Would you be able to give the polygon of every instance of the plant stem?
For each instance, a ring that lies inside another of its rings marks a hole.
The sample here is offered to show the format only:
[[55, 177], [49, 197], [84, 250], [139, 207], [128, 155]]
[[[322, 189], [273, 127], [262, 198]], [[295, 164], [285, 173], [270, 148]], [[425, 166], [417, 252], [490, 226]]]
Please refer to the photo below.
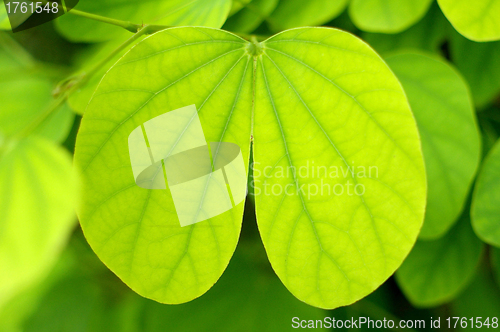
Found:
[[76, 9], [72, 9], [68, 12], [71, 13], [71, 14], [87, 18], [101, 22], [110, 24], [121, 27], [133, 33], [137, 33], [142, 27], [142, 25], [135, 24], [131, 22], [119, 20], [98, 15], [85, 12]]

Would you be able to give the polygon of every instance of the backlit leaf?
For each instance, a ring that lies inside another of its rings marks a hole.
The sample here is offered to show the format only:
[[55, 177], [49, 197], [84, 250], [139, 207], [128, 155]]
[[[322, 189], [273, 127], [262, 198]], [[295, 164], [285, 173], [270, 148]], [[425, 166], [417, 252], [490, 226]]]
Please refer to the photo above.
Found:
[[339, 30], [320, 28], [303, 28], [283, 32], [262, 43], [263, 51], [256, 70], [256, 96], [254, 134], [254, 167], [256, 214], [260, 232], [271, 264], [286, 287], [300, 300], [319, 307], [333, 308], [350, 304], [367, 295], [385, 281], [399, 266], [413, 245], [422, 224], [426, 196], [425, 173], [416, 125], [401, 85], [381, 58], [367, 44], [350, 34]]
[[229, 18], [223, 27], [223, 29], [233, 32], [244, 32], [242, 33], [250, 32], [256, 29], [269, 15], [276, 7], [279, 1], [277, 0], [255, 0], [250, 3], [244, 8], [234, 15]]
[[440, 59], [417, 53], [403, 53], [398, 55], [388, 57], [387, 62], [403, 84], [417, 121], [422, 141], [428, 180], [428, 198], [425, 221], [420, 235], [421, 239], [435, 239], [443, 235], [459, 217], [478, 167], [480, 159], [480, 137], [468, 87], [457, 71]]
[[[218, 216], [190, 226], [180, 227], [169, 190], [148, 190], [136, 186], [132, 173], [127, 144], [128, 135], [141, 124], [158, 115], [191, 104], [196, 104], [207, 141], [223, 141], [237, 143], [242, 150], [244, 159], [248, 164], [251, 134], [254, 138], [255, 181], [256, 210], [260, 232], [272, 266], [287, 288], [301, 300], [318, 307], [332, 308], [351, 303], [369, 294], [395, 271], [412, 247], [422, 224], [426, 194], [424, 164], [416, 125], [401, 86], [388, 67], [374, 51], [354, 36], [336, 29], [310, 28], [290, 30], [261, 43], [250, 43], [227, 32], [204, 28], [175, 28], [159, 32], [137, 44], [108, 71], [95, 93], [83, 118], [76, 145], [76, 163], [84, 172], [84, 200], [79, 212], [80, 222], [90, 244], [106, 265], [139, 294], [167, 304], [186, 302], [206, 292], [217, 280], [227, 265], [238, 240], [243, 204]], [[351, 184], [351, 194], [311, 196], [308, 188], [304, 195], [264, 195], [266, 184], [285, 186], [317, 184], [325, 180], [328, 186]], [[299, 175], [263, 179], [262, 172], [274, 166], [304, 166], [307, 160], [319, 166], [337, 166], [338, 176], [324, 179]], [[355, 183], [357, 188], [359, 195], [351, 195]], [[359, 167], [367, 169], [362, 175]]]

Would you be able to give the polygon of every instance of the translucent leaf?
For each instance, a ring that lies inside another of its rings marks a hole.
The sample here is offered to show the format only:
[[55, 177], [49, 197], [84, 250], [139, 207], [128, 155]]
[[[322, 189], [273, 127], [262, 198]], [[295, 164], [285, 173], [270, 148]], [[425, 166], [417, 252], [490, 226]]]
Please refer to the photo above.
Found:
[[445, 234], [459, 217], [463, 208], [471, 185], [476, 173], [480, 160], [480, 151], [481, 147], [479, 131], [477, 127], [475, 114], [467, 85], [458, 72], [446, 63], [437, 58], [423, 54], [402, 53], [386, 59], [391, 68], [403, 84], [417, 121], [421, 137], [426, 166], [428, 181], [428, 198], [425, 221], [420, 235], [421, 239], [436, 239]]
[[287, 288], [302, 301], [322, 308], [333, 308], [350, 304], [369, 294], [389, 277], [399, 266], [413, 245], [422, 224], [426, 196], [425, 173], [416, 125], [400, 83], [382, 60], [369, 46], [349, 33], [325, 28], [305, 28], [285, 31], [262, 43], [263, 53], [257, 61], [254, 136], [254, 169], [256, 214], [260, 232], [272, 266]]
[[397, 33], [405, 30], [419, 21], [425, 15], [433, 0], [352, 0], [349, 9], [349, 14], [355, 25], [363, 31], [385, 33]]
[[478, 0], [474, 1], [464, 0], [437, 0], [438, 3], [445, 15], [458, 32], [469, 39], [476, 41], [487, 41], [500, 40], [500, 0]]
[[396, 280], [406, 296], [413, 305], [420, 307], [433, 307], [450, 301], [464, 289], [473, 277], [480, 260], [483, 247], [482, 243], [475, 235], [470, 226], [470, 219], [466, 214], [444, 237], [433, 241], [418, 241], [409, 255], [396, 274]]
[[475, 232], [485, 242], [500, 248], [500, 141], [498, 141], [489, 153], [485, 160], [479, 173], [474, 192], [472, 207], [471, 211], [472, 223]]
[[[167, 1], [153, 0], [149, 1], [137, 0], [101, 0], [97, 1], [89, 0], [80, 0], [75, 9], [107, 17], [140, 24], [155, 24], [175, 26], [187, 25], [198, 26], [204, 26], [220, 28], [226, 20], [231, 6], [231, 0], [171, 0]], [[71, 41], [80, 42], [93, 42], [106, 41], [118, 37], [130, 34], [122, 28], [99, 22], [75, 15], [69, 13], [59, 18], [56, 25], [60, 33]]]
[[500, 58], [500, 42], [477, 43], [468, 40], [457, 33], [453, 33], [450, 44], [451, 59], [469, 83], [474, 99], [475, 104], [481, 108], [487, 106], [500, 92], [500, 61], [497, 60]]
[[0, 182], [2, 186], [0, 193], [0, 263], [2, 267], [0, 275], [0, 305], [46, 274], [55, 262], [75, 223], [73, 208], [76, 200], [76, 188], [69, 155], [60, 148], [56, 147], [50, 142], [40, 138], [32, 137], [17, 141], [3, 141], [0, 147]]
[[[108, 71], [95, 93], [83, 118], [77, 141], [75, 162], [84, 172], [84, 200], [79, 212], [80, 222], [90, 245], [107, 266], [135, 291], [144, 296], [165, 303], [186, 302], [206, 292], [217, 280], [227, 265], [236, 245], [241, 225], [242, 204], [214, 218], [181, 228], [169, 190], [146, 190], [135, 185], [126, 139], [134, 129], [156, 116], [189, 105], [196, 105], [206, 140], [237, 143], [241, 149], [244, 161], [248, 163], [251, 134], [254, 138], [255, 172], [260, 171], [255, 189], [258, 224], [272, 266], [287, 288], [299, 299], [315, 306], [331, 308], [352, 303], [374, 290], [396, 270], [414, 243], [423, 220], [426, 193], [424, 165], [416, 125], [401, 86], [388, 67], [374, 51], [354, 36], [334, 29], [312, 28], [290, 30], [261, 43], [250, 43], [227, 32], [204, 28], [174, 28], [157, 33], [135, 46]], [[308, 159], [318, 165], [343, 167], [338, 176], [325, 179], [290, 176], [266, 179], [267, 183], [282, 185], [326, 183], [330, 186], [351, 182], [367, 190], [359, 195], [305, 196], [263, 195], [262, 170], [278, 165], [301, 167]], [[359, 167], [366, 167], [365, 175], [358, 173]]]
[[206, 292], [222, 274], [236, 246], [240, 230], [243, 204], [214, 218], [185, 227], [180, 226], [169, 190], [147, 190], [136, 185], [132, 173], [127, 142], [129, 134], [144, 122], [158, 115], [192, 104], [196, 105], [206, 139], [210, 142], [229, 141], [239, 144], [247, 164], [249, 156], [251, 110], [252, 62], [246, 51], [245, 41], [228, 33], [211, 29], [179, 28], [157, 33], [136, 46], [108, 71], [91, 101], [83, 118], [76, 146], [75, 162], [83, 169], [84, 185], [84, 199], [79, 214], [82, 227], [91, 246], [105, 264], [133, 289], [143, 296], [167, 303], [179, 303], [191, 300]]
[[345, 8], [349, 0], [310, 0], [306, 1], [300, 0], [280, 0], [279, 4], [269, 18], [272, 28], [276, 31], [297, 27], [321, 25], [337, 17]]

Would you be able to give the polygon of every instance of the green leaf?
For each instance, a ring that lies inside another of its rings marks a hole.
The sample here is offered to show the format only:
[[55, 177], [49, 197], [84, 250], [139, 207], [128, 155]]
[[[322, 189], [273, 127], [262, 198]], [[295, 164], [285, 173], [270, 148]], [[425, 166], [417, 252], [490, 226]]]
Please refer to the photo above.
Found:
[[484, 161], [475, 186], [472, 207], [471, 211], [472, 223], [474, 230], [478, 236], [485, 242], [500, 248], [500, 139], [491, 150]]
[[[132, 1], [124, 0], [102, 0], [98, 1], [88, 0], [80, 0], [75, 9], [107, 17], [140, 24], [152, 24], [176, 26], [186, 25], [197, 26], [204, 26], [220, 28], [226, 20], [231, 6], [231, 0], [172, 0], [166, 1], [154, 0], [150, 1], [136, 0]], [[70, 14], [58, 18], [56, 26], [59, 32], [68, 39], [75, 42], [95, 42], [104, 41], [130, 34], [122, 28], [99, 22], [83, 17]]]
[[240, 231], [243, 203], [232, 210], [203, 222], [180, 228], [169, 190], [146, 190], [135, 185], [130, 162], [127, 141], [133, 129], [155, 116], [194, 103], [197, 107], [205, 136], [208, 142], [229, 141], [239, 144], [247, 164], [249, 156], [251, 110], [252, 62], [247, 53], [245, 40], [225, 32], [211, 29], [179, 28], [158, 33], [146, 39], [128, 52], [104, 77], [88, 107], [81, 124], [76, 146], [75, 162], [83, 171], [83, 203], [79, 211], [80, 222], [90, 244], [102, 261], [128, 285], [141, 295], [165, 303], [178, 303], [190, 301], [207, 291], [221, 275], [234, 251]]
[[362, 33], [362, 38], [373, 47], [375, 48], [378, 53], [384, 55], [402, 49], [419, 49], [435, 53], [439, 53], [441, 46], [445, 41], [448, 36], [449, 31], [453, 29], [442, 13], [437, 4], [433, 3], [426, 15], [416, 24], [403, 32], [396, 34], [370, 33], [366, 32]]
[[417, 121], [421, 137], [428, 179], [428, 197], [425, 222], [420, 235], [420, 239], [435, 239], [444, 235], [460, 216], [481, 158], [481, 149], [480, 136], [470, 95], [467, 85], [458, 72], [448, 64], [438, 58], [417, 53], [402, 53], [386, 59], [389, 65], [401, 82], [406, 92]]
[[278, 31], [296, 27], [321, 25], [333, 19], [342, 13], [346, 6], [349, 0], [310, 0], [306, 1], [300, 0], [281, 0], [273, 13], [271, 14], [269, 22], [270, 22], [273, 30]]
[[443, 12], [450, 22], [458, 32], [469, 39], [476, 41], [487, 41], [500, 40], [500, 0], [478, 0], [472, 2], [468, 0], [439, 0], [437, 1]]
[[385, 281], [399, 266], [413, 245], [422, 224], [426, 195], [425, 172], [416, 125], [401, 85], [383, 60], [366, 44], [351, 34], [339, 30], [320, 28], [304, 28], [283, 32], [262, 43], [263, 51], [256, 70], [256, 96], [254, 134], [254, 167], [256, 214], [260, 232], [272, 266], [286, 287], [301, 301], [323, 308], [333, 308], [350, 304], [367, 295]]
[[496, 60], [500, 58], [500, 42], [479, 43], [470, 41], [466, 39], [457, 33], [453, 33], [450, 43], [451, 59], [470, 84], [475, 103], [478, 107], [482, 108], [492, 101], [500, 92], [500, 61]]
[[481, 321], [484, 322], [488, 316], [490, 324], [493, 317], [498, 317], [498, 313], [500, 312], [500, 290], [497, 285], [496, 285], [490, 270], [485, 267], [487, 266], [480, 266], [476, 277], [471, 284], [450, 306], [454, 316], [467, 317], [482, 317]]
[[[401, 86], [388, 67], [376, 53], [359, 39], [338, 29], [310, 28], [290, 30], [261, 43], [251, 43], [224, 31], [202, 28], [175, 28], [159, 32], [139, 43], [115, 64], [104, 77], [84, 115], [77, 140], [75, 162], [83, 170], [84, 198], [79, 212], [80, 222], [90, 245], [107, 266], [135, 291], [144, 296], [165, 303], [186, 302], [203, 294], [215, 283], [227, 265], [236, 245], [240, 229], [243, 204], [218, 216], [190, 226], [180, 227], [169, 190], [146, 190], [135, 185], [128, 153], [127, 139], [132, 130], [151, 118], [187, 105], [196, 104], [207, 141], [227, 141], [240, 145], [244, 160], [248, 163], [251, 134], [254, 138], [255, 172], [276, 165], [303, 166], [307, 159], [319, 165], [344, 167], [337, 178], [326, 178], [327, 185], [351, 183], [366, 187], [366, 194], [353, 196], [316, 197], [256, 195], [256, 210], [259, 227], [271, 264], [287, 288], [299, 299], [315, 306], [331, 308], [351, 303], [370, 293], [396, 270], [414, 243], [423, 220], [426, 193], [424, 165], [416, 125]], [[294, 178], [289, 177], [265, 179], [270, 184], [284, 185], [321, 183], [319, 178]], [[366, 174], [352, 173], [348, 166], [366, 167]], [[257, 188], [263, 193], [262, 177], [256, 176]]]
[[0, 182], [2, 186], [0, 193], [0, 265], [2, 269], [0, 276], [0, 307], [12, 297], [46, 274], [54, 264], [76, 221], [73, 210], [76, 199], [76, 188], [69, 155], [65, 151], [42, 138], [32, 137], [17, 141], [3, 141], [0, 145]]
[[352, 0], [349, 9], [349, 14], [355, 25], [363, 31], [383, 33], [397, 33], [405, 30], [419, 21], [427, 12], [433, 0]]
[[279, 0], [255, 0], [250, 3], [244, 8], [228, 19], [223, 27], [223, 29], [234, 32], [238, 32], [245, 33], [250, 32], [256, 29], [269, 15], [276, 7]]
[[433, 241], [423, 241], [419, 240], [405, 261], [396, 273], [396, 279], [403, 292], [414, 306], [423, 307], [432, 307], [448, 302], [464, 289], [473, 277], [480, 260], [483, 247], [482, 243], [475, 235], [470, 225], [470, 219], [466, 213], [460, 220], [444, 237]]
[[247, 5], [254, 0], [233, 0], [231, 6], [231, 8], [229, 12], [229, 16], [231, 16], [235, 14], [241, 10]]

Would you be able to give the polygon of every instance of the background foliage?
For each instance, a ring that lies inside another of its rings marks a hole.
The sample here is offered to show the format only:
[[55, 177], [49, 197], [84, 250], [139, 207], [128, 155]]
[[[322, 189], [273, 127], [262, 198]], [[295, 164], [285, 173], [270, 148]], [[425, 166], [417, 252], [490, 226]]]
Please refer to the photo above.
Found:
[[500, 63], [500, 1], [468, 1], [296, 0], [209, 0], [101, 1], [81, 0], [75, 9], [127, 22], [127, 27], [145, 24], [208, 26], [235, 32], [246, 38], [251, 34], [262, 40], [285, 29], [318, 25], [340, 28], [362, 38], [381, 55], [403, 86], [416, 120], [421, 138], [428, 183], [427, 207], [424, 224], [417, 243], [396, 274], [369, 296], [349, 306], [325, 311], [301, 302], [284, 287], [271, 267], [257, 229], [254, 200], [249, 198], [244, 206], [242, 232], [235, 253], [222, 277], [205, 295], [188, 303], [174, 306], [161, 304], [141, 297], [124, 285], [94, 254], [87, 243], [73, 212], [79, 201], [80, 177], [71, 170], [71, 160], [81, 120], [91, 96], [103, 76], [122, 55], [145, 36], [140, 36], [123, 44], [133, 34], [123, 28], [69, 13], [50, 23], [15, 34], [8, 32], [9, 25], [1, 5], [0, 12], [0, 68], [0, 331], [213, 331], [272, 331], [291, 330], [291, 318], [320, 319], [326, 316], [341, 318], [368, 316], [374, 319], [427, 319], [431, 317], [492, 317], [500, 313]]

